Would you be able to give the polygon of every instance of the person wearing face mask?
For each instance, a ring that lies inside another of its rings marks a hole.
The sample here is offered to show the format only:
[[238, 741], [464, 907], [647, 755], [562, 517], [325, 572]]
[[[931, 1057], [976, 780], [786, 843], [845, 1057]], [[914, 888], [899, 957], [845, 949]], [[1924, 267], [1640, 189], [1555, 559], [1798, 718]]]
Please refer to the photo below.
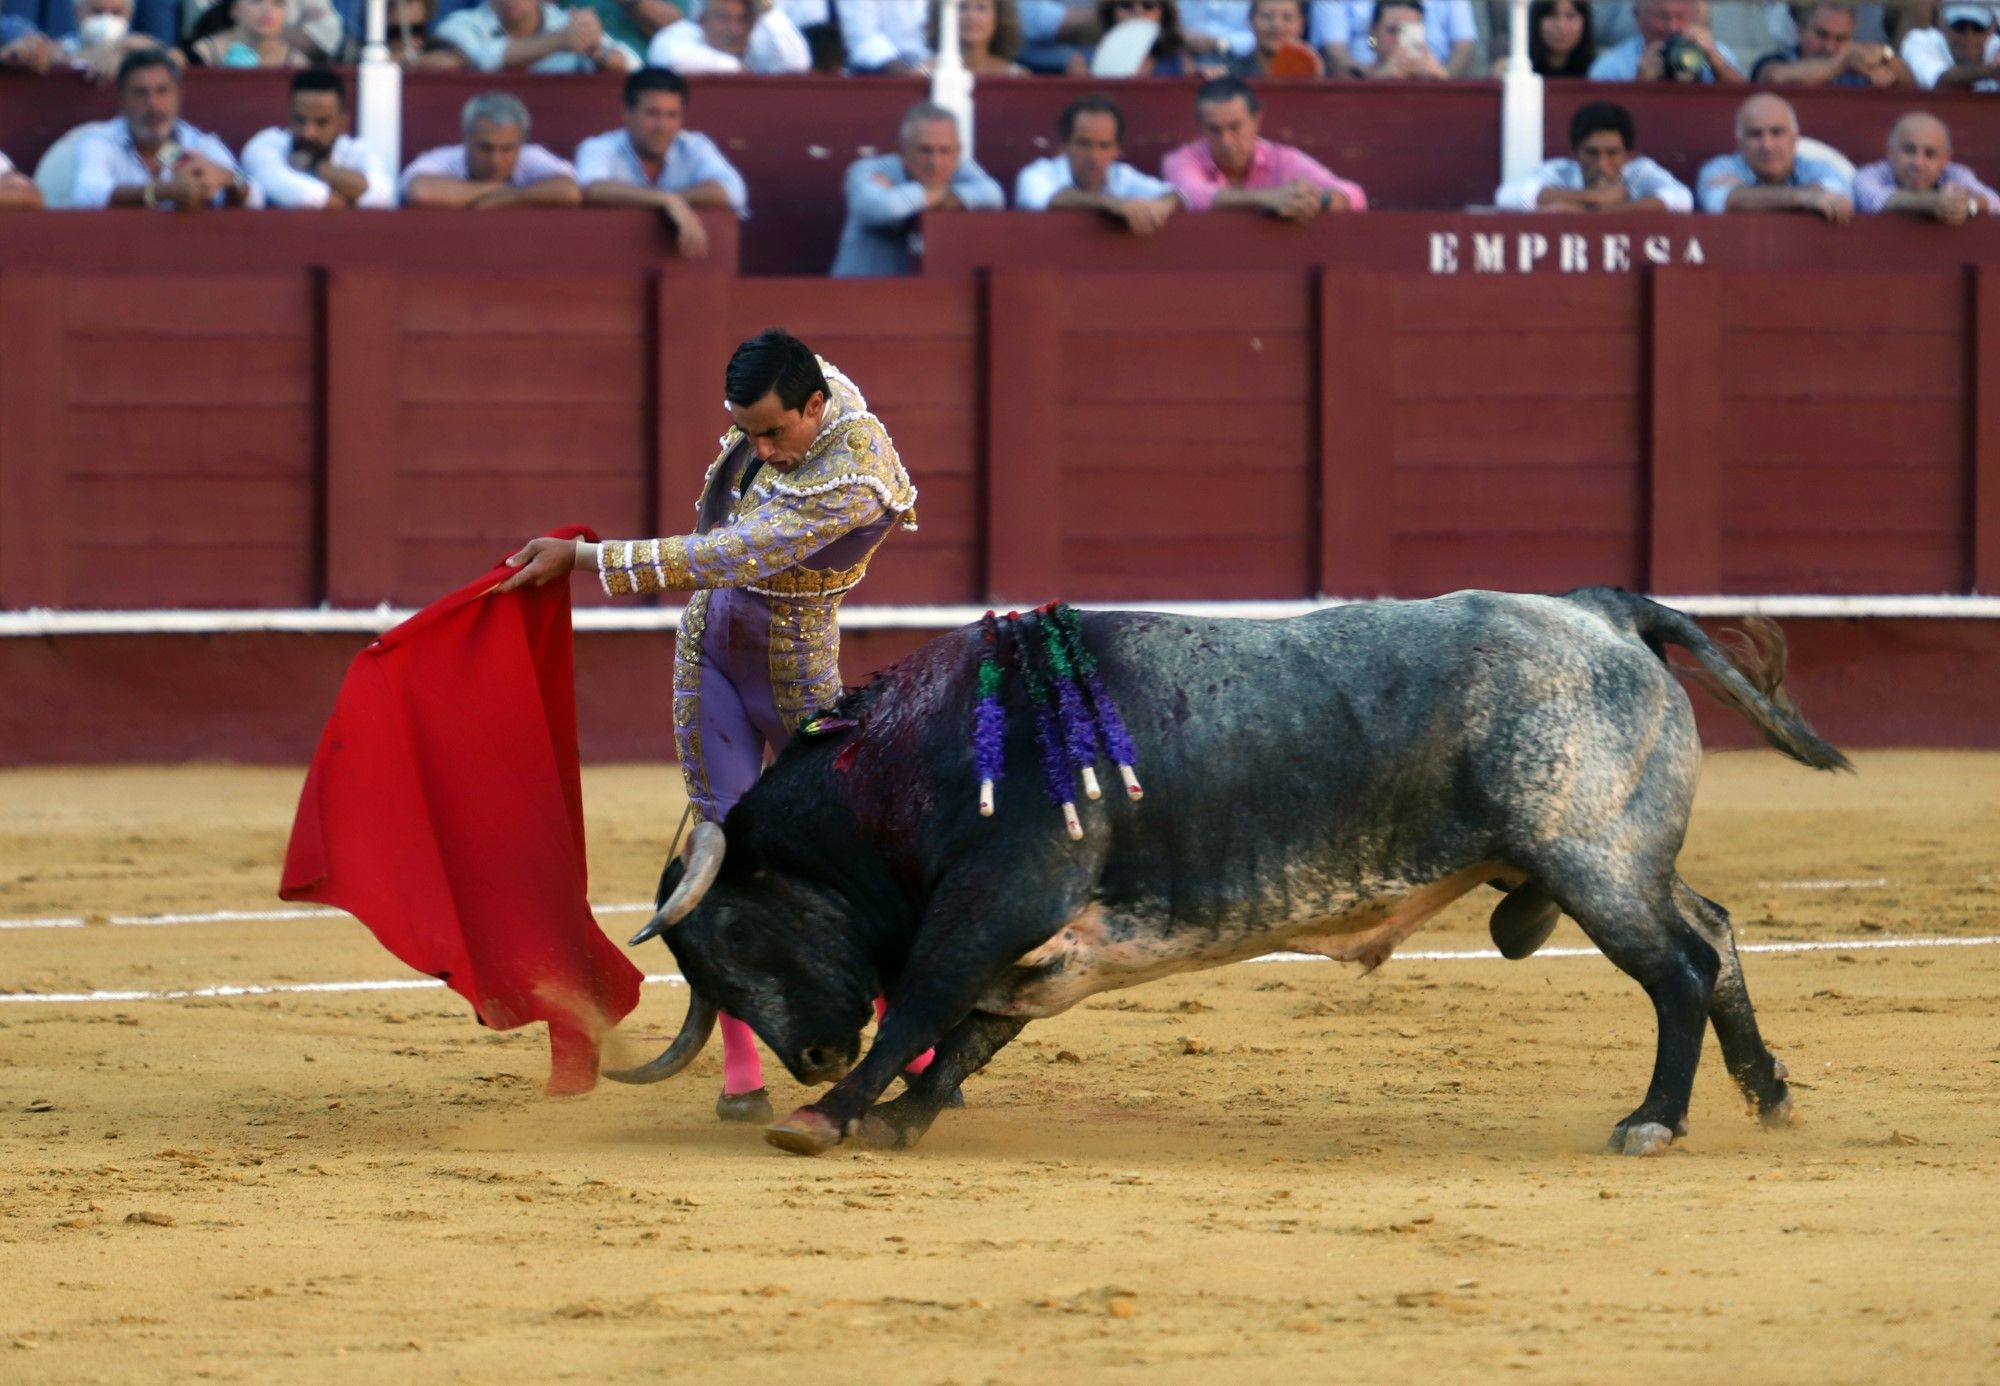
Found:
[[305, 67], [309, 57], [295, 45], [287, 29], [284, 0], [224, 0], [207, 11], [191, 32], [183, 51], [190, 65], [237, 68], [272, 67]]
[[2000, 214], [2000, 196], [1963, 164], [1953, 162], [1950, 132], [1943, 122], [1929, 113], [1913, 112], [1903, 116], [1893, 125], [1887, 144], [1887, 158], [1857, 169], [1853, 183], [1855, 210], [1864, 214], [1891, 212], [1930, 218], [1946, 225], [1959, 225], [1976, 216]]
[[114, 77], [119, 63], [127, 52], [159, 46], [150, 36], [132, 31], [133, 0], [77, 0], [77, 30], [59, 41], [70, 66], [83, 72], [93, 82], [108, 82]]

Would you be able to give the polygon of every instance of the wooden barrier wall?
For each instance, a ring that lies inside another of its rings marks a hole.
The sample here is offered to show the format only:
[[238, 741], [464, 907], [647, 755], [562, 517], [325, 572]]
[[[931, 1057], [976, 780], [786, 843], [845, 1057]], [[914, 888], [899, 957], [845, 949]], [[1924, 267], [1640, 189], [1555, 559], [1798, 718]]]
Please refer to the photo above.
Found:
[[[855, 157], [894, 148], [900, 116], [926, 89], [921, 79], [702, 77], [694, 80], [689, 123], [717, 140], [750, 183], [753, 216], [744, 229], [744, 269], [757, 274], [820, 274], [831, 264], [842, 216], [841, 176]], [[1376, 208], [1443, 211], [1489, 202], [1499, 178], [1499, 99], [1497, 83], [1380, 84], [1363, 82], [1262, 83], [1266, 136], [1299, 145], [1367, 190]], [[980, 79], [976, 154], [1010, 192], [1020, 167], [1054, 149], [1059, 111], [1079, 94], [1110, 89], [1127, 112], [1126, 155], [1150, 171], [1168, 149], [1193, 137], [1192, 79], [1101, 81], [1064, 78]], [[404, 77], [404, 157], [459, 139], [459, 112], [468, 96], [497, 87], [517, 91], [532, 109], [534, 138], [568, 158], [580, 140], [620, 124], [619, 79], [608, 77], [415, 72]], [[1634, 110], [1643, 148], [1689, 183], [1703, 159], [1732, 148], [1732, 119], [1741, 89], [1552, 82], [1547, 89], [1545, 141], [1551, 153], [1565, 152], [1567, 124], [1577, 103], [1609, 97]], [[1916, 105], [1935, 111], [1954, 130], [1957, 156], [2000, 186], [2000, 105], [1973, 93], [1789, 91], [1806, 130], [1863, 163], [1879, 157], [1891, 122]], [[0, 149], [26, 168], [66, 129], [115, 112], [115, 94], [68, 75], [40, 78], [0, 72]], [[187, 76], [186, 118], [238, 148], [257, 130], [285, 120], [287, 72], [199, 69]]]

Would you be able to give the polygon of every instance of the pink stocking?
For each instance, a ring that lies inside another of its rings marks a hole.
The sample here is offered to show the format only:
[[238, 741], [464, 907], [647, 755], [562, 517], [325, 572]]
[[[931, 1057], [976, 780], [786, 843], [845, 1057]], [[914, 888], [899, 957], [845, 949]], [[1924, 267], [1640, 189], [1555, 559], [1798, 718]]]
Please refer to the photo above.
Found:
[[[935, 1049], [928, 1049], [907, 1066], [907, 1071], [912, 1074], [921, 1074], [928, 1068], [934, 1057]], [[878, 1026], [885, 1015], [887, 1008], [886, 999], [879, 996], [875, 999], [874, 1005]]]
[[755, 1091], [763, 1087], [761, 1062], [755, 1046], [754, 1033], [746, 1023], [725, 1014], [719, 1018], [724, 1047], [724, 1092], [731, 1096]]

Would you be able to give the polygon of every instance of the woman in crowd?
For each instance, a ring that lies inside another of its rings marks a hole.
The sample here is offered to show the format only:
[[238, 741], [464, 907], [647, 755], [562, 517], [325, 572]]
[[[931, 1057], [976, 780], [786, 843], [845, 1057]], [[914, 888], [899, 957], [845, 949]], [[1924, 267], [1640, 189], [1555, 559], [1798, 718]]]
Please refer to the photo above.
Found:
[[[956, 0], [958, 7], [959, 37], [964, 66], [979, 76], [1026, 75], [1026, 70], [1014, 60], [1024, 42], [1017, 0]], [[928, 45], [934, 53], [939, 46], [941, 0], [930, 0], [927, 33]]]
[[[1198, 70], [1181, 28], [1177, 0], [1098, 0], [1096, 8], [1100, 32], [1107, 32], [1117, 25], [1136, 18], [1158, 23], [1159, 36], [1147, 58], [1134, 76], [1190, 76]], [[1087, 75], [1090, 71], [1089, 59], [1080, 53], [1071, 63], [1072, 73]]]
[[[1579, 0], [1534, 0], [1529, 13], [1529, 63], [1534, 72], [1546, 78], [1568, 77], [1585, 78], [1597, 52], [1592, 6]], [[1504, 72], [1507, 58], [1496, 60], [1494, 69], [1496, 76]]]
[[1323, 75], [1324, 67], [1316, 52], [1304, 44], [1307, 21], [1304, 0], [1253, 0], [1250, 16], [1251, 27], [1255, 38], [1255, 48], [1248, 54], [1229, 57], [1227, 64], [1227, 75], [1249, 78], [1271, 76], [1271, 63], [1282, 48], [1289, 44], [1299, 45], [1319, 69], [1314, 75]]
[[223, 0], [205, 12], [190, 31], [182, 52], [190, 64], [212, 67], [301, 67], [309, 64], [309, 56], [299, 48], [287, 29], [285, 0]]
[[1361, 69], [1359, 75], [1369, 79], [1392, 80], [1445, 80], [1450, 74], [1431, 51], [1425, 32], [1424, 12], [1419, 4], [1402, 0], [1379, 0], [1374, 8], [1366, 52], [1372, 56], [1372, 64]]

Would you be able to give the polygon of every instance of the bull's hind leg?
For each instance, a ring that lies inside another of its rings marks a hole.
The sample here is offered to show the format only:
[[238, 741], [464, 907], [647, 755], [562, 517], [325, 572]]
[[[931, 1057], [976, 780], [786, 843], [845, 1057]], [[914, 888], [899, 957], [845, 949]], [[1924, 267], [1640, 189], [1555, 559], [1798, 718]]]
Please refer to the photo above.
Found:
[[1658, 1025], [1656, 1062], [1644, 1101], [1615, 1127], [1608, 1148], [1614, 1153], [1641, 1155], [1657, 1152], [1686, 1131], [1686, 1116], [1719, 966], [1717, 950], [1684, 923], [1672, 903], [1668, 883], [1634, 888], [1619, 881], [1558, 889], [1563, 907], [1609, 960], [1640, 983], [1654, 1004]]
[[1715, 949], [1720, 960], [1709, 1013], [1728, 1070], [1762, 1121], [1769, 1126], [1787, 1125], [1792, 1119], [1792, 1103], [1784, 1066], [1764, 1044], [1741, 970], [1728, 911], [1694, 891], [1677, 877], [1673, 884], [1673, 901], [1682, 918]]
[[1025, 1019], [976, 1011], [952, 1029], [938, 1045], [933, 1060], [924, 1072], [910, 1077], [908, 1090], [896, 1099], [874, 1106], [863, 1119], [858, 1137], [871, 1145], [890, 1147], [913, 1147], [922, 1137], [940, 1112], [949, 1105], [960, 1084], [979, 1070], [1026, 1025]]

